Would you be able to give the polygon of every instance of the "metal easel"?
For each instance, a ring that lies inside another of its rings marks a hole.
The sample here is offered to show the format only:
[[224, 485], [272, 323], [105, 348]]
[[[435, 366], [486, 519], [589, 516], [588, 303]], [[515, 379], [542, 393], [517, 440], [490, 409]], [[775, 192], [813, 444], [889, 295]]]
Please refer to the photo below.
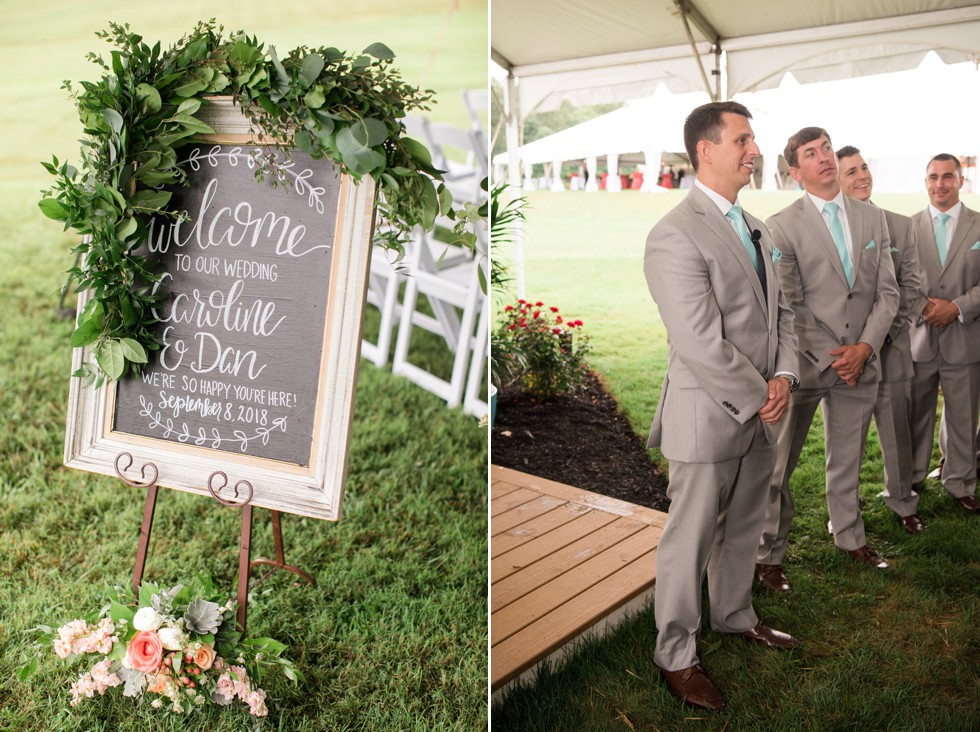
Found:
[[[271, 510], [275, 555], [275, 559], [259, 558], [251, 561], [251, 544], [253, 509], [251, 502], [253, 495], [253, 486], [247, 480], [240, 480], [232, 486], [230, 498], [221, 495], [229, 486], [228, 475], [221, 470], [209, 475], [207, 488], [213, 498], [226, 507], [242, 509], [241, 535], [240, 539], [237, 596], [237, 622], [243, 635], [246, 631], [248, 588], [251, 570], [258, 565], [270, 566], [271, 570], [258, 579], [260, 583], [277, 570], [283, 569], [299, 576], [311, 585], [315, 585], [315, 580], [307, 572], [285, 562], [279, 511]], [[147, 491], [133, 577], [133, 589], [138, 595], [147, 558], [158, 490], [159, 469], [150, 461], [140, 467], [140, 480], [129, 479], [124, 473], [133, 466], [134, 459], [130, 453], [124, 452], [116, 456], [114, 467], [116, 474], [123, 482], [132, 487], [143, 488]]]

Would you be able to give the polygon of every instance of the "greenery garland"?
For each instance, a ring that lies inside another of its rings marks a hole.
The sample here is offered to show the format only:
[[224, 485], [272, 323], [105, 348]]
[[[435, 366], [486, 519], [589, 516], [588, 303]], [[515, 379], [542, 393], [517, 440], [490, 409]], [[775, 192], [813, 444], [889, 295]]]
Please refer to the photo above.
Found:
[[167, 186], [187, 185], [187, 173], [177, 164], [177, 149], [197, 135], [215, 132], [195, 116], [211, 94], [232, 95], [258, 132], [277, 140], [286, 153], [294, 145], [317, 159], [328, 158], [357, 180], [369, 174], [378, 184], [378, 214], [387, 226], [378, 227], [381, 243], [401, 254], [403, 237], [417, 224], [430, 231], [439, 213], [454, 219], [452, 200], [424, 145], [406, 136], [401, 119], [412, 109], [426, 110], [434, 92], [406, 85], [390, 66], [395, 54], [383, 44], [375, 43], [354, 56], [333, 48], [297, 48], [282, 59], [252, 36], [237, 32], [225, 39], [213, 20], [201, 23], [167, 50], [148, 45], [126, 25], [113, 24], [95, 35], [114, 45], [109, 64], [92, 52], [87, 57], [106, 72], [98, 82], [83, 82], [77, 93], [68, 80], [63, 84], [75, 101], [86, 136], [82, 141], [81, 169], [54, 158], [43, 166], [57, 179], [38, 204], [44, 214], [87, 237], [73, 251], [81, 255], [81, 264], [69, 270], [66, 287], [92, 291], [92, 298], [80, 314], [70, 342], [74, 347], [91, 346], [98, 369], [88, 367], [73, 375], [95, 377], [98, 383], [139, 371], [149, 352], [159, 347], [153, 334], [153, 309], [167, 294], [153, 291], [157, 279], [144, 257], [133, 253], [146, 239], [151, 216], [181, 217], [182, 213], [168, 207], [172, 193]]

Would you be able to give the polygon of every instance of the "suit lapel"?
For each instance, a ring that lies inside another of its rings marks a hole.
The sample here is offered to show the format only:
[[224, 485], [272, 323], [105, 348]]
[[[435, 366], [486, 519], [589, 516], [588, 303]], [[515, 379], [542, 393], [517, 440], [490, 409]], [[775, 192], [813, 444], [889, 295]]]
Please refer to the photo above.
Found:
[[766, 301], [758, 275], [740, 238], [732, 225], [713, 202], [699, 189], [695, 187], [689, 197], [693, 208], [702, 218], [707, 228], [713, 232], [739, 263], [762, 308], [766, 310]]
[[948, 251], [943, 271], [949, 266], [952, 260], [968, 249], [979, 239], [977, 230], [980, 223], [980, 218], [964, 206], [961, 211], [956, 227], [953, 240]]
[[[844, 196], [844, 203], [850, 232], [851, 246], [851, 255], [853, 280], [856, 281], [864, 249], [864, 245], [868, 243], [863, 240], [861, 233], [863, 229], [861, 213], [851, 204], [847, 196]], [[882, 242], [875, 242], [876, 246], [880, 246]]]
[[[847, 279], [833, 238], [823, 217], [806, 194], [796, 203], [800, 208], [800, 219], [810, 231], [812, 237], [819, 243], [825, 254], [831, 261], [832, 265], [846, 287]], [[856, 272], [856, 267], [852, 270]]]

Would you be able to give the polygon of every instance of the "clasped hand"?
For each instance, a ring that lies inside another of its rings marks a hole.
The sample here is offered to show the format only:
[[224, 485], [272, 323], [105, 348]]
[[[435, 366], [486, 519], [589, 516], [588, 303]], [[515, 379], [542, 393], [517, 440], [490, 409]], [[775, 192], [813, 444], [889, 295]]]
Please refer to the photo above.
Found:
[[766, 424], [774, 424], [779, 422], [785, 415], [790, 402], [790, 388], [789, 381], [781, 376], [768, 380], [768, 398], [764, 405], [759, 409], [758, 414], [761, 420]]
[[923, 319], [931, 325], [941, 328], [946, 327], [959, 317], [960, 313], [958, 306], [952, 301], [944, 299], [930, 297], [922, 313]]
[[873, 353], [871, 346], [863, 342], [857, 344], [841, 346], [829, 352], [829, 354], [838, 357], [831, 365], [841, 379], [851, 387], [856, 387], [859, 379], [864, 371], [867, 360]]

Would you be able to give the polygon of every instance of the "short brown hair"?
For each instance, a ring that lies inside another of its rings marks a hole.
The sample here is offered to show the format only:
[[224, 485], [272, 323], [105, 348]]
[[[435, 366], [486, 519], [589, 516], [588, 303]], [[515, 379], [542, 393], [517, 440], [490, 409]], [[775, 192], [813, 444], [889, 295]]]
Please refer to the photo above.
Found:
[[805, 127], [793, 135], [789, 138], [783, 153], [787, 163], [790, 167], [799, 168], [797, 151], [802, 146], [820, 138], [822, 136], [826, 136], [829, 143], [831, 138], [825, 129], [817, 127]]
[[684, 125], [684, 143], [694, 171], [698, 172], [699, 164], [697, 145], [700, 140], [706, 140], [716, 144], [720, 142], [720, 136], [723, 125], [722, 115], [726, 113], [738, 114], [748, 119], [753, 117], [745, 106], [737, 102], [731, 101], [713, 102], [701, 106], [693, 110], [688, 116]]
[[839, 161], [846, 157], [849, 157], [860, 154], [860, 150], [854, 146], [847, 145], [843, 147], [836, 151], [836, 156]]
[[932, 158], [927, 166], [933, 162], [940, 161], [951, 161], [955, 163], [955, 168], [958, 173], [961, 171], [961, 163], [958, 157], [947, 153], [940, 153]]

